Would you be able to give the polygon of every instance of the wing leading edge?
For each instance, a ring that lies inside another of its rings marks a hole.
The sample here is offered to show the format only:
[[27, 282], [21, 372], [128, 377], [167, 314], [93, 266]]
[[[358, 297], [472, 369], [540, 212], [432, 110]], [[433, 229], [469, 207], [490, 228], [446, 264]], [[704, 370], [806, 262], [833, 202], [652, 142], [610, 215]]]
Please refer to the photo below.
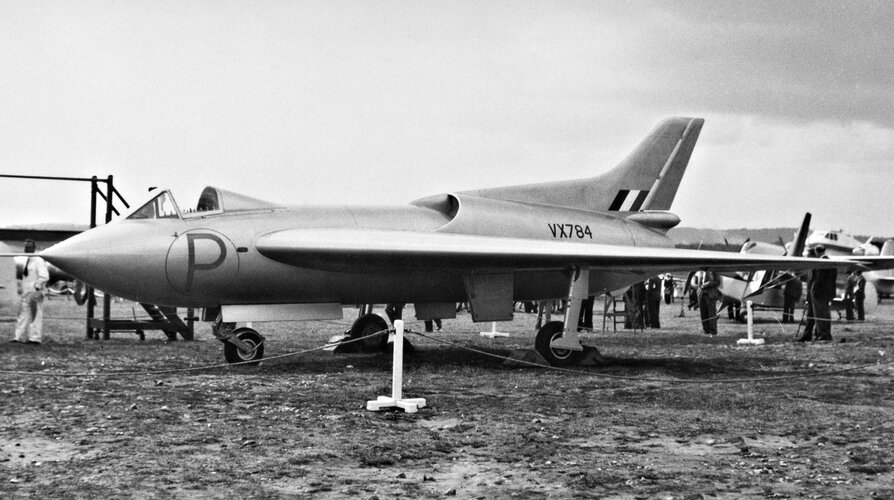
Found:
[[300, 267], [334, 271], [395, 269], [432, 270], [456, 269], [460, 271], [474, 269], [527, 270], [560, 270], [576, 267], [610, 271], [657, 272], [685, 269], [709, 269], [719, 271], [736, 271], [758, 269], [802, 270], [827, 267], [846, 269], [861, 264], [861, 262], [679, 249], [606, 245], [485, 236], [380, 230], [334, 229], [285, 229], [260, 236], [254, 245], [262, 255], [279, 262]]

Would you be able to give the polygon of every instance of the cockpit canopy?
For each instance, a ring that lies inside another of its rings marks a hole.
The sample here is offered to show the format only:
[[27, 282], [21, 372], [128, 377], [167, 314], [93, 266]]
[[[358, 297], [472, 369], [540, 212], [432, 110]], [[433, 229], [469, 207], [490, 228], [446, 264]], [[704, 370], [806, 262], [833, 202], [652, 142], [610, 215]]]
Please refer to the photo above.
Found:
[[283, 207], [272, 203], [214, 187], [208, 186], [202, 191], [196, 208], [194, 213], [221, 212], [226, 213], [239, 212], [268, 211]]
[[219, 214], [241, 213], [276, 210], [282, 206], [229, 191], [209, 186], [202, 191], [195, 209], [181, 212], [170, 190], [165, 189], [158, 193], [147, 202], [131, 212], [126, 218], [131, 220], [144, 219], [180, 218], [202, 217]]
[[167, 218], [180, 218], [180, 213], [169, 190], [164, 190], [149, 201], [132, 212], [125, 218], [131, 220], [154, 219]]

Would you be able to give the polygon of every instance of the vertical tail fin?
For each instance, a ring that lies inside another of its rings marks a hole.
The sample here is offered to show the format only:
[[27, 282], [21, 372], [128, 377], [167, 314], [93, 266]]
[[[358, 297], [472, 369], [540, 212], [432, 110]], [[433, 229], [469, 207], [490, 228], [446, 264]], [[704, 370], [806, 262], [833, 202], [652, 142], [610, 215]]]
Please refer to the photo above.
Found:
[[487, 189], [467, 192], [467, 194], [489, 198], [551, 205], [599, 211], [634, 212], [645, 210], [668, 210], [671, 206], [704, 122], [701, 118], [676, 117], [664, 120], [654, 128], [629, 155], [612, 170], [593, 178]]

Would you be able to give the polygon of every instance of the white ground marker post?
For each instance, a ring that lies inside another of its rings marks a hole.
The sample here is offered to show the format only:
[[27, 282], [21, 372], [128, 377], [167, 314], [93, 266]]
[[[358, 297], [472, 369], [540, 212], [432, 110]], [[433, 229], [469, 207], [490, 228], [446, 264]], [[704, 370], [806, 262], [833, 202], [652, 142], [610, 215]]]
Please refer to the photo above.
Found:
[[426, 403], [425, 398], [408, 398], [406, 399], [402, 397], [402, 370], [404, 322], [401, 320], [394, 320], [395, 335], [393, 341], [393, 362], [392, 397], [380, 396], [375, 400], [367, 401], [367, 410], [376, 411], [386, 408], [391, 408], [396, 407], [404, 409], [408, 413], [416, 413], [419, 408], [425, 407]]
[[487, 332], [480, 332], [480, 336], [488, 337], [492, 339], [496, 337], [508, 337], [511, 335], [507, 332], [498, 332], [496, 329], [496, 322], [492, 322], [492, 326], [491, 331]]
[[753, 338], [753, 316], [752, 301], [746, 301], [747, 325], [747, 333], [748, 337], [745, 339], [739, 339], [737, 342], [738, 345], [763, 345], [765, 341], [761, 338], [757, 339]]

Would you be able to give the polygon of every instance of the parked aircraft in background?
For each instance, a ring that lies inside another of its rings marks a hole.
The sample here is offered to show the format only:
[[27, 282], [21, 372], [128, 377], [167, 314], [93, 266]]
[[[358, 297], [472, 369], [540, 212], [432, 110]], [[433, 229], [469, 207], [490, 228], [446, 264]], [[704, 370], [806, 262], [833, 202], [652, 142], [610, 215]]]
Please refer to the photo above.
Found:
[[880, 255], [879, 248], [872, 243], [872, 237], [868, 238], [865, 242], [861, 242], [854, 237], [842, 231], [826, 230], [814, 230], [807, 238], [805, 246], [808, 250], [822, 244], [825, 248], [828, 256], [838, 255], [850, 257], [857, 256], [873, 256]]
[[[16, 264], [14, 259], [0, 259], [0, 318], [7, 320], [12, 322], [18, 313], [18, 308], [21, 300], [17, 293], [16, 272]], [[14, 249], [0, 241], [0, 253], [10, 253], [21, 249]]]
[[[894, 240], [888, 240], [883, 242], [881, 249], [872, 242], [873, 238], [868, 238], [865, 242], [861, 242], [857, 239], [841, 230], [835, 231], [813, 231], [807, 240], [807, 249], [812, 248], [818, 245], [823, 245], [830, 256], [839, 256], [847, 258], [859, 258], [873, 256], [894, 256]], [[887, 297], [894, 293], [894, 270], [888, 269], [886, 270], [865, 272], [864, 277], [868, 284], [872, 284], [880, 297]]]
[[[722, 274], [720, 276], [720, 290], [723, 295], [723, 302], [729, 307], [743, 304], [747, 301], [751, 301], [755, 309], [783, 309], [782, 281], [787, 278], [787, 270], [753, 270]], [[747, 254], [782, 256], [792, 255], [801, 256], [803, 252], [808, 235], [811, 218], [811, 214], [807, 212], [791, 243], [778, 245], [764, 242], [750, 241], [743, 243], [740, 253]], [[740, 316], [738, 320], [743, 321], [745, 312], [740, 309]]]
[[[80, 233], [87, 229], [87, 225], [67, 224], [37, 224], [29, 226], [20, 225], [0, 228], [0, 253], [13, 253], [22, 251], [25, 240], [35, 241], [38, 250], [51, 246], [58, 242]], [[73, 293], [77, 286], [73, 277], [64, 272], [49, 262], [47, 266], [50, 277], [47, 290], [49, 294]], [[11, 272], [0, 273], [0, 285], [9, 288], [9, 283], [12, 283], [13, 296], [15, 293], [15, 279], [20, 276], [27, 260], [27, 256], [21, 255], [12, 260], [13, 265]], [[13, 304], [16, 309], [19, 301], [18, 297], [9, 297], [3, 296], [0, 300], [4, 301], [2, 309], [9, 309], [9, 304]], [[81, 294], [78, 298], [78, 303], [83, 304], [83, 289], [81, 285]], [[6, 270], [6, 262], [2, 269]]]
[[[21, 303], [21, 298], [18, 294], [18, 286], [17, 282], [22, 272], [26, 257], [15, 257], [14, 259], [6, 258], [0, 258], [0, 322], [15, 322]], [[78, 297], [73, 285], [70, 286], [71, 277], [63, 273], [53, 266], [48, 265], [51, 279], [47, 287], [47, 294], [51, 296], [71, 294], [75, 297], [79, 304], [83, 303], [83, 296]], [[0, 254], [10, 254], [21, 252], [21, 248], [10, 246], [0, 241]]]
[[[852, 264], [793, 257], [677, 249], [664, 233], [681, 221], [669, 211], [704, 121], [700, 118], [673, 118], [663, 121], [615, 168], [593, 178], [441, 194], [419, 199], [406, 206], [332, 207], [311, 206], [287, 207], [208, 186], [191, 212], [182, 210], [169, 190], [158, 190], [120, 220], [82, 233], [41, 252], [45, 259], [96, 288], [131, 300], [170, 306], [204, 308], [203, 319], [213, 321], [212, 331], [224, 344], [228, 361], [257, 361], [263, 354], [262, 335], [250, 328], [233, 329], [238, 322], [342, 318], [342, 304], [414, 303], [418, 319], [455, 318], [455, 302], [469, 302], [474, 322], [511, 320], [515, 301], [568, 299], [564, 320], [546, 323], [536, 334], [535, 349], [551, 363], [562, 366], [576, 362], [583, 349], [576, 329], [582, 300], [589, 296], [621, 288], [666, 271], [778, 269], [802, 270], [817, 267], [844, 267]], [[376, 345], [384, 344], [387, 324], [378, 314], [368, 313], [355, 320], [350, 335]]]
[[[867, 315], [875, 312], [880, 296], [891, 293], [891, 289], [894, 284], [894, 271], [885, 268], [891, 265], [889, 261], [894, 254], [894, 240], [886, 241], [881, 251], [871, 242], [872, 238], [862, 243], [855, 238], [840, 231], [815, 231], [808, 233], [811, 215], [807, 213], [793, 241], [785, 245], [760, 242], [745, 242], [740, 251], [744, 253], [768, 255], [799, 255], [822, 244], [830, 259], [837, 260], [860, 259], [864, 268], [878, 268], [883, 270], [863, 272], [866, 280], [864, 305]], [[721, 277], [721, 290], [724, 295], [724, 301], [731, 303], [751, 301], [756, 308], [781, 310], [783, 306], [782, 284], [786, 277], [784, 271], [770, 271], [760, 270], [727, 274]], [[839, 273], [839, 288], [843, 289], [847, 274]], [[806, 295], [806, 286], [797, 307], [803, 308]], [[843, 309], [843, 299], [839, 298], [832, 305]], [[803, 281], [807, 280], [803, 274], [798, 276]]]
[[[875, 287], [878, 293], [879, 297], [891, 297], [894, 292], [894, 269], [886, 269], [884, 270], [865, 272], [864, 277], [868, 283], [872, 283]], [[889, 239], [883, 243], [880, 253], [881, 257], [889, 257], [894, 256], [894, 240]]]

